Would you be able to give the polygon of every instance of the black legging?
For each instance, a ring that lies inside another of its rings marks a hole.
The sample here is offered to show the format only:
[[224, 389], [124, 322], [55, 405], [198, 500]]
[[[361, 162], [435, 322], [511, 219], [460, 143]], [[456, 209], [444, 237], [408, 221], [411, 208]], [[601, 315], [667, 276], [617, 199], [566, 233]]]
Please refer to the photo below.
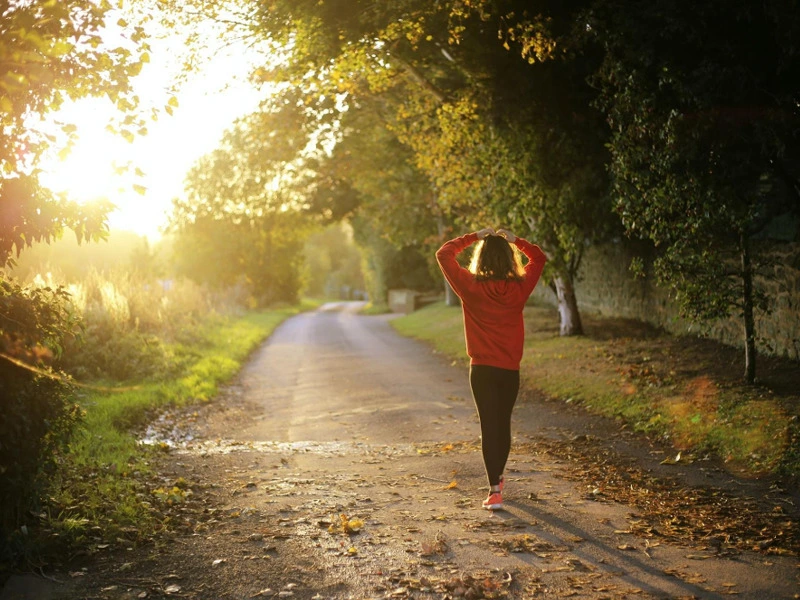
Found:
[[483, 365], [473, 365], [470, 369], [470, 385], [480, 419], [482, 452], [489, 483], [492, 486], [498, 485], [509, 455], [511, 443], [511, 416], [519, 389], [519, 371]]

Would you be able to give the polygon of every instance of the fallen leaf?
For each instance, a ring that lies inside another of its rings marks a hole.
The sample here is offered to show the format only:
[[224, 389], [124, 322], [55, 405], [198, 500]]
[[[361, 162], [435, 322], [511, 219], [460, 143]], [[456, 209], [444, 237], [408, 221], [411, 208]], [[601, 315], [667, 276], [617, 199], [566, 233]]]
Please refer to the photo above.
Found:
[[618, 549], [628, 551], [635, 550], [636, 548], [635, 546], [628, 544], [623, 544], [617, 546]]

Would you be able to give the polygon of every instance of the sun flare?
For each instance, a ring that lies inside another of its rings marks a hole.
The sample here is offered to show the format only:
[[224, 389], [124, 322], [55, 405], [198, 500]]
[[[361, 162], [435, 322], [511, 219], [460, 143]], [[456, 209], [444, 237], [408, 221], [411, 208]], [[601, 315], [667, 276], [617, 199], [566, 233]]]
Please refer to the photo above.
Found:
[[127, 155], [126, 142], [105, 129], [112, 112], [109, 105], [101, 100], [94, 99], [77, 103], [62, 112], [59, 117], [70, 123], [75, 123], [78, 128], [78, 137], [75, 147], [64, 159], [53, 158], [44, 166], [43, 181], [52, 191], [66, 193], [70, 199], [80, 203], [84, 203], [99, 198], [107, 198], [113, 201], [113, 197], [129, 185], [118, 161]]
[[[184, 177], [196, 160], [216, 147], [224, 131], [235, 119], [256, 108], [264, 92], [255, 89], [245, 81], [251, 64], [230, 48], [229, 53], [219, 54], [209, 61], [195, 79], [185, 84], [177, 94], [177, 105], [171, 117], [164, 113], [147, 124], [148, 133], [129, 141], [107, 129], [108, 124], [119, 115], [111, 102], [103, 98], [85, 99], [68, 105], [51, 118], [56, 130], [57, 122], [75, 124], [77, 140], [70, 153], [61, 160], [55, 154], [41, 164], [41, 181], [48, 188], [80, 203], [107, 198], [117, 209], [109, 215], [109, 226], [114, 229], [126, 229], [155, 239], [166, 224], [172, 199], [182, 194]], [[136, 90], [147, 110], [167, 104], [171, 96], [169, 89], [175, 71], [164, 51], [165, 63], [158, 66], [155, 53], [149, 68], [154, 70], [137, 81]]]

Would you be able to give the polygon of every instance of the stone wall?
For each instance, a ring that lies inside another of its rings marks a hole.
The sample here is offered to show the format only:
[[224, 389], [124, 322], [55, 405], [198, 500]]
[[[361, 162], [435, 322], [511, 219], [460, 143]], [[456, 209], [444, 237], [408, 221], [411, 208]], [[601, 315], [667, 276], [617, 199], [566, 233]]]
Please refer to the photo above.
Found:
[[[699, 333], [699, 326], [682, 319], [666, 291], [647, 279], [636, 279], [630, 274], [629, 267], [633, 252], [623, 243], [615, 243], [589, 249], [584, 258], [576, 291], [579, 309], [601, 315], [636, 319], [651, 323], [675, 334]], [[768, 292], [771, 314], [756, 314], [757, 349], [761, 353], [778, 355], [800, 360], [800, 242], [772, 244], [769, 254], [772, 262], [770, 279], [757, 279], [757, 285]], [[708, 332], [708, 336], [734, 346], [743, 346], [743, 324], [739, 317], [714, 324]], [[539, 284], [535, 295], [555, 305], [555, 296], [547, 286]]]

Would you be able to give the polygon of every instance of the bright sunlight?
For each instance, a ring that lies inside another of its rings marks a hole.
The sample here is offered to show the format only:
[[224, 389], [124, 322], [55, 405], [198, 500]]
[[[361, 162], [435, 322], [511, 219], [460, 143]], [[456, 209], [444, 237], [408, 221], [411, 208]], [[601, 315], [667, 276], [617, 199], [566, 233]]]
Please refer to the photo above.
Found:
[[[66, 193], [70, 199], [83, 203], [107, 197], [117, 208], [108, 216], [111, 229], [129, 230], [155, 239], [165, 224], [172, 199], [182, 193], [184, 176], [198, 158], [216, 147], [223, 132], [235, 119], [256, 108], [261, 95], [245, 80], [251, 65], [244, 49], [233, 45], [217, 53], [179, 89], [175, 97], [177, 104], [171, 116], [162, 113], [158, 120], [148, 122], [147, 135], [135, 137], [131, 142], [105, 129], [116, 109], [106, 98], [87, 98], [66, 106], [50, 118], [52, 122], [73, 123], [77, 128], [78, 141], [64, 161], [53, 155], [42, 164], [42, 182], [53, 191]], [[172, 96], [171, 88], [181, 66], [175, 59], [180, 53], [181, 39], [177, 36], [154, 43], [151, 61], [136, 80], [135, 86], [145, 108], [166, 106]]]

